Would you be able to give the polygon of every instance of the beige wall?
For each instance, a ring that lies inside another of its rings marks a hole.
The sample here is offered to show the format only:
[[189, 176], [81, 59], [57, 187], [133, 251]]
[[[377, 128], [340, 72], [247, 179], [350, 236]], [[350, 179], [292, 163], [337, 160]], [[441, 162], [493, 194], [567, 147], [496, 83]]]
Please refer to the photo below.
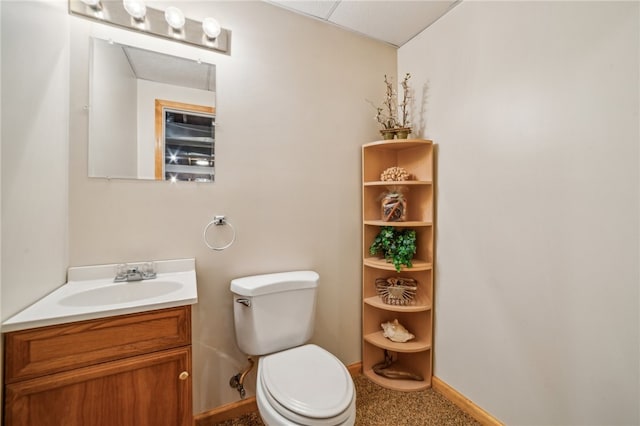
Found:
[[2, 177], [2, 286], [1, 291], [2, 319], [6, 319], [64, 283], [68, 264], [67, 248], [68, 192], [68, 125], [69, 71], [68, 16], [64, 2], [2, 1], [2, 27]]
[[[95, 152], [101, 153], [89, 157], [88, 172], [90, 176], [108, 176], [112, 177], [137, 176], [137, 148], [136, 144], [137, 116], [137, 79], [126, 55], [118, 45], [95, 39], [90, 48], [92, 58], [90, 68], [92, 72], [89, 101], [90, 144]], [[109, 117], [101, 120], [100, 117]]]
[[426, 31], [398, 50], [398, 75], [411, 71], [424, 134], [439, 144], [435, 374], [508, 425], [639, 425], [639, 243], [639, 50], [639, 2], [464, 2]]
[[[180, 4], [188, 18], [202, 19], [210, 13], [233, 32], [231, 55], [208, 54], [217, 65], [216, 183], [196, 184], [88, 179], [86, 161], [87, 118], [82, 106], [86, 104], [87, 88], [85, 69], [88, 42], [74, 35], [72, 42], [70, 185], [70, 265], [74, 265], [188, 257], [196, 257], [199, 301], [194, 311], [195, 389], [195, 413], [238, 399], [238, 393], [228, 387], [229, 378], [244, 366], [245, 359], [235, 346], [229, 281], [234, 277], [285, 270], [314, 269], [321, 275], [316, 328], [313, 340], [335, 354], [347, 365], [360, 361], [360, 232], [360, 145], [378, 138], [373, 108], [365, 101], [383, 98], [383, 74], [396, 74], [396, 49], [260, 2], [197, 2]], [[225, 214], [237, 230], [237, 242], [222, 253], [208, 250], [202, 240], [203, 229], [214, 215]], [[73, 32], [96, 32], [89, 22], [70, 17]], [[145, 46], [158, 45], [158, 41], [145, 38]], [[191, 55], [195, 49], [186, 48], [179, 53]]]
[[[1, 151], [0, 158], [1, 206], [0, 319], [4, 320], [65, 282], [65, 276], [68, 263], [67, 247], [68, 193], [68, 93], [69, 61], [67, 12], [64, 3], [50, 3], [1, 1], [0, 6], [0, 91]], [[0, 360], [0, 381], [3, 369]]]

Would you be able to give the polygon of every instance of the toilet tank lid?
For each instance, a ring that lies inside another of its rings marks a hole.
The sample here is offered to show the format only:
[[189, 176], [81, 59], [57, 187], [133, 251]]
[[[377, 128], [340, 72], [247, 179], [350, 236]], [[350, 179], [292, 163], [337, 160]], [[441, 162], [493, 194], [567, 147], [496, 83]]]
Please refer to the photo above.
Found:
[[230, 290], [235, 294], [243, 296], [255, 296], [297, 289], [305, 289], [318, 287], [319, 274], [313, 271], [292, 271], [286, 272], [258, 275], [234, 279], [231, 282]]

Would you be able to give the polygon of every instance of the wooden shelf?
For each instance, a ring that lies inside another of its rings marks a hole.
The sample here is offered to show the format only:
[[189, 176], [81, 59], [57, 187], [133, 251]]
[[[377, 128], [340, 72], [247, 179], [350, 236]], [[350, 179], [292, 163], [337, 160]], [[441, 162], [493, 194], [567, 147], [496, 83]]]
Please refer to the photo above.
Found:
[[372, 333], [364, 335], [364, 340], [379, 348], [390, 350], [395, 352], [408, 353], [422, 352], [431, 348], [431, 342], [423, 340], [417, 338], [404, 343], [394, 342], [384, 337], [382, 330]]
[[432, 226], [433, 224], [430, 220], [429, 222], [421, 221], [399, 221], [395, 222], [378, 220], [365, 220], [364, 223], [365, 225], [376, 226], [383, 226], [406, 227], [421, 227]]
[[410, 392], [424, 390], [431, 387], [431, 383], [430, 376], [423, 381], [403, 380], [391, 379], [377, 375], [372, 369], [368, 370], [364, 370], [363, 374], [373, 382], [386, 388], [399, 391]]
[[378, 186], [387, 187], [408, 186], [412, 186], [431, 185], [432, 183], [431, 181], [415, 180], [409, 180], [405, 181], [370, 181], [362, 183], [365, 186]]
[[[369, 257], [363, 259], [363, 265], [368, 266], [383, 270], [390, 270], [395, 271], [394, 263], [389, 263], [385, 261], [385, 259], [377, 257]], [[432, 263], [417, 259], [412, 259], [412, 267], [408, 268], [409, 267], [402, 266], [401, 271], [417, 271], [432, 270]]]
[[431, 140], [421, 139], [405, 139], [403, 140], [382, 140], [369, 143], [363, 145], [363, 148], [374, 148], [378, 147], [382, 148], [386, 150], [404, 150], [420, 146], [431, 146], [433, 142]]
[[369, 297], [364, 299], [364, 303], [371, 306], [379, 309], [383, 309], [388, 311], [399, 312], [419, 312], [426, 311], [431, 309], [431, 303], [426, 304], [424, 303], [418, 303], [411, 305], [391, 305], [384, 303], [380, 297], [376, 295], [377, 296]]
[[[363, 332], [362, 361], [364, 374], [372, 381], [386, 388], [404, 391], [416, 391], [431, 387], [432, 366], [433, 310], [433, 278], [435, 189], [434, 151], [432, 141], [419, 139], [375, 141], [362, 146], [362, 240], [363, 244], [362, 305], [362, 328]], [[382, 257], [370, 255], [369, 248], [383, 226], [414, 230], [416, 237], [416, 252], [411, 267], [403, 267], [398, 271]], [[375, 282], [378, 278], [401, 277], [415, 279], [418, 284], [418, 289], [414, 300], [415, 304], [406, 306], [385, 304], [376, 292]], [[406, 202], [404, 216], [408, 220], [400, 222], [382, 221], [381, 195], [400, 186]], [[393, 353], [394, 367], [402, 371], [409, 371], [424, 377], [423, 381], [392, 379], [374, 374], [373, 367], [384, 359], [384, 350]], [[380, 324], [395, 318], [414, 334], [416, 338], [404, 343], [394, 342], [384, 337]], [[393, 182], [379, 180], [382, 172], [392, 167], [402, 167], [414, 180]]]

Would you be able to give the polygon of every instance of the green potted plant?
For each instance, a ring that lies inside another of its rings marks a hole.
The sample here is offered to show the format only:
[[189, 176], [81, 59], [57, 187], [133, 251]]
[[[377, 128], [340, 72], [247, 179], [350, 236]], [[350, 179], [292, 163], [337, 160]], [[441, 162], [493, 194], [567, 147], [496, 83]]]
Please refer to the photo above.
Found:
[[402, 266], [412, 267], [412, 259], [416, 252], [416, 234], [415, 230], [406, 228], [397, 228], [389, 226], [383, 226], [369, 248], [369, 254], [375, 255], [381, 252], [386, 260], [393, 263], [397, 272], [400, 272]]

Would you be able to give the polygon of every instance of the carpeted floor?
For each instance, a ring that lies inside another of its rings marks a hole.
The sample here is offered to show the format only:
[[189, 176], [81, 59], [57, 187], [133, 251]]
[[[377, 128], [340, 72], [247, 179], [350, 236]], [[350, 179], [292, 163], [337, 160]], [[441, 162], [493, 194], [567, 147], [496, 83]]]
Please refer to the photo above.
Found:
[[[432, 389], [408, 393], [390, 390], [381, 387], [371, 382], [364, 375], [359, 375], [354, 378], [357, 394], [356, 426], [475, 426], [480, 424], [462, 411], [451, 402]], [[265, 426], [257, 413], [251, 413], [241, 417], [221, 423], [220, 426]]]

